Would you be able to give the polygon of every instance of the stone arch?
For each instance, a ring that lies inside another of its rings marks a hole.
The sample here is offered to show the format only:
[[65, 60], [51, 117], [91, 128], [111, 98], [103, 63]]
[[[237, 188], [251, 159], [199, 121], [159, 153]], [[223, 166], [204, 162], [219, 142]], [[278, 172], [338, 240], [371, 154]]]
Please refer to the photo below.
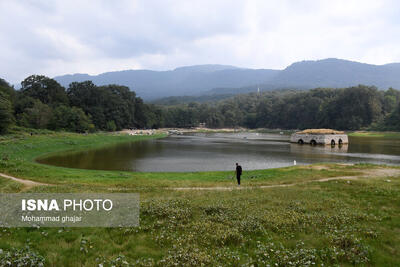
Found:
[[342, 145], [343, 143], [342, 139], [339, 139], [338, 142], [339, 145]]
[[299, 139], [298, 142], [298, 144], [304, 144], [304, 141], [301, 139]]
[[316, 145], [317, 143], [313, 138], [310, 142], [311, 145]]
[[331, 140], [331, 145], [334, 146], [335, 146], [336, 143], [334, 139]]

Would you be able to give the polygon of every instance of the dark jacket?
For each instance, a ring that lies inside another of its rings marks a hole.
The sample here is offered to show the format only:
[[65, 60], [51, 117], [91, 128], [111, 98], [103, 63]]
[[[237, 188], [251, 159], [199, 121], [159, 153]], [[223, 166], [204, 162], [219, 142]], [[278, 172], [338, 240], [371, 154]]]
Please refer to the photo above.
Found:
[[236, 173], [237, 175], [241, 175], [242, 173], [242, 168], [239, 164], [236, 168]]

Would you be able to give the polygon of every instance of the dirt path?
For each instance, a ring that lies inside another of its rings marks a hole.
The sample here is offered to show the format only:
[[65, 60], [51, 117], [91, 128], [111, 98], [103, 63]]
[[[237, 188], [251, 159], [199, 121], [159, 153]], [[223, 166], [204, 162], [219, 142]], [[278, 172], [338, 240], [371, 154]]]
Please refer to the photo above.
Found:
[[292, 186], [305, 184], [313, 182], [325, 182], [333, 180], [354, 180], [366, 178], [379, 177], [400, 177], [400, 169], [394, 169], [383, 168], [379, 169], [373, 169], [365, 170], [363, 175], [355, 176], [344, 176], [324, 178], [313, 180], [295, 183], [285, 184], [267, 185], [255, 186], [234, 186], [220, 187], [222, 186], [214, 187], [184, 187], [172, 188], [172, 190], [184, 191], [185, 190], [208, 190], [223, 191], [248, 189], [265, 188], [269, 188], [288, 187]]
[[17, 182], [22, 183], [24, 185], [25, 189], [27, 189], [31, 188], [35, 186], [51, 186], [51, 184], [49, 184], [37, 182], [30, 180], [22, 179], [18, 178], [8, 175], [1, 173], [0, 172], [0, 176], [4, 178], [10, 179]]

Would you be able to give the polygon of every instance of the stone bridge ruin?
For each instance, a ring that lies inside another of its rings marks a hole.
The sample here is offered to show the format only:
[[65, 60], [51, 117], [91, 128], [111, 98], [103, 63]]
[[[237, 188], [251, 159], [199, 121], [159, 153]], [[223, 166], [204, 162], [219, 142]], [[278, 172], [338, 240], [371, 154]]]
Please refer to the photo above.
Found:
[[348, 144], [348, 136], [343, 132], [330, 129], [308, 129], [303, 131], [292, 134], [290, 140], [291, 143], [305, 144], [318, 145], [333, 145], [331, 146], [337, 145]]

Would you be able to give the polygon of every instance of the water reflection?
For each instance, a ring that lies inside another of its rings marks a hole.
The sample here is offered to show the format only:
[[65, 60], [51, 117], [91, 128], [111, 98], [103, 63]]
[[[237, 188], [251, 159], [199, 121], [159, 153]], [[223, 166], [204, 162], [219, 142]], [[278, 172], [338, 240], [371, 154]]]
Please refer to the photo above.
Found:
[[298, 153], [309, 154], [314, 153], [321, 154], [342, 153], [347, 153], [349, 146], [348, 144], [344, 144], [339, 146], [337, 145], [333, 146], [327, 145], [326, 146], [318, 145], [313, 146], [308, 144], [303, 144], [303, 145], [291, 143], [290, 146], [290, 152], [293, 153]]

